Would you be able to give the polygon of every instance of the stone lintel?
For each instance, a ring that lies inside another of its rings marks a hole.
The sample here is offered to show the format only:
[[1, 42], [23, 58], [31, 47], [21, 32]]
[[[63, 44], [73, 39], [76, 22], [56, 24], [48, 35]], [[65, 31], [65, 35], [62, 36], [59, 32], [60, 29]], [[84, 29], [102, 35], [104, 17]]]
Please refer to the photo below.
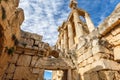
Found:
[[88, 65], [84, 67], [79, 69], [79, 72], [82, 74], [88, 73], [96, 71], [105, 70], [110, 70], [119, 71], [120, 69], [120, 64], [114, 61], [105, 59], [101, 59], [97, 61], [96, 61], [91, 64]]
[[[73, 65], [67, 64], [70, 63], [68, 60], [66, 60], [67, 62], [64, 61], [63, 59], [59, 59], [59, 58], [43, 58], [43, 59], [41, 58], [36, 62], [35, 67], [38, 67], [42, 69], [43, 68], [47, 70], [66, 70], [66, 69], [72, 69], [73, 68]], [[67, 63], [67, 62], [69, 62]]]
[[110, 31], [118, 25], [120, 24], [120, 18], [115, 21], [113, 21], [113, 24], [112, 22], [110, 26], [102, 26], [98, 27], [99, 33], [103, 36], [110, 32]]

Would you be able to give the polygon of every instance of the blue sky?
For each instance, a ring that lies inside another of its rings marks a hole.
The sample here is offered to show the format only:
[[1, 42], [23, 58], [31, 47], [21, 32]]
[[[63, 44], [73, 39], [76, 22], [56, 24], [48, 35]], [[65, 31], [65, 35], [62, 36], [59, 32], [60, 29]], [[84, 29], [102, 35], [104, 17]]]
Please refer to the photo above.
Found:
[[44, 78], [47, 79], [51, 79], [52, 77], [52, 72], [50, 70], [46, 70], [44, 73]]
[[[44, 36], [43, 39], [43, 41], [50, 43], [52, 45], [54, 45], [57, 39], [58, 31], [57, 33], [58, 25], [59, 27], [62, 23], [62, 22], [66, 20], [70, 12], [70, 8], [68, 7], [70, 0], [20, 0], [20, 4], [19, 6], [24, 9], [25, 15], [25, 19], [23, 24], [22, 25], [22, 30], [28, 31], [32, 33], [36, 33]], [[78, 6], [83, 9], [87, 11], [90, 15], [93, 22], [96, 27], [113, 11], [115, 7], [120, 1], [120, 0], [78, 0]], [[46, 72], [45, 75], [45, 77], [50, 77], [51, 75], [51, 73], [50, 72]]]
[[[20, 0], [20, 4], [19, 6], [24, 9], [25, 15], [25, 20], [23, 24], [22, 25], [22, 30], [28, 31], [30, 32], [39, 34], [44, 36], [43, 39], [43, 41], [50, 43], [52, 45], [54, 45], [57, 39], [58, 31], [57, 33], [58, 25], [59, 27], [62, 23], [62, 22], [66, 20], [70, 12], [70, 8], [68, 7], [70, 0]], [[92, 20], [95, 25], [96, 26], [102, 22], [113, 10], [115, 7], [120, 1], [120, 0], [78, 0], [78, 6], [83, 9], [87, 11], [90, 15]]]

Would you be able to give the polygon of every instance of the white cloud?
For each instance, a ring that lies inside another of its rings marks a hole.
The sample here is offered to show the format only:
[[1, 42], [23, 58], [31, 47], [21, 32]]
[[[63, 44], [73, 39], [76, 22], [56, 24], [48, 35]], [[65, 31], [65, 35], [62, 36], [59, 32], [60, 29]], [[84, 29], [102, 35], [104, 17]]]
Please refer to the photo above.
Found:
[[37, 33], [44, 36], [43, 39], [43, 40], [48, 42], [52, 45], [54, 45], [57, 39], [57, 33], [58, 35], [57, 30], [58, 26], [62, 24], [63, 21], [67, 19], [68, 13], [69, 9], [68, 11], [68, 6], [64, 9], [63, 5], [64, 6], [69, 4], [65, 4], [69, 2], [68, 0], [68, 2], [64, 2], [64, 0], [21, 0], [20, 3], [20, 7], [24, 9], [25, 15], [25, 20], [23, 24], [22, 25], [22, 29], [26, 31], [32, 32], [33, 33]]

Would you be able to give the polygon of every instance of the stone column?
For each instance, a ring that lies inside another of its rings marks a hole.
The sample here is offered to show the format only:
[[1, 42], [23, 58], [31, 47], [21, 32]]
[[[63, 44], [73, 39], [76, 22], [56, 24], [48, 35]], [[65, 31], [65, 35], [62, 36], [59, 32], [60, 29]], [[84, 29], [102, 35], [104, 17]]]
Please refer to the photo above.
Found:
[[72, 34], [74, 34], [72, 26], [70, 22], [68, 22], [68, 31], [69, 43], [69, 49], [71, 49], [74, 44], [74, 35]]
[[86, 22], [90, 33], [91, 32], [95, 29], [95, 27], [93, 23], [90, 18], [88, 13], [85, 13], [85, 16]]
[[61, 44], [60, 35], [59, 38], [57, 42], [57, 48], [60, 49], [61, 49]]
[[64, 37], [62, 32], [61, 34], [61, 51], [63, 51], [64, 47]]
[[76, 35], [75, 43], [78, 43], [80, 41], [78, 40], [80, 36], [84, 35], [84, 33], [81, 23], [80, 25], [80, 20], [78, 12], [75, 10], [73, 14], [75, 27]]
[[67, 80], [72, 80], [72, 78], [71, 75], [72, 77], [71, 73], [71, 69], [68, 69], [67, 78]]
[[65, 28], [64, 31], [64, 47], [66, 54], [68, 50], [68, 39], [67, 32], [67, 28]]
[[44, 80], [44, 69], [40, 69], [39, 76], [38, 75], [38, 80]]

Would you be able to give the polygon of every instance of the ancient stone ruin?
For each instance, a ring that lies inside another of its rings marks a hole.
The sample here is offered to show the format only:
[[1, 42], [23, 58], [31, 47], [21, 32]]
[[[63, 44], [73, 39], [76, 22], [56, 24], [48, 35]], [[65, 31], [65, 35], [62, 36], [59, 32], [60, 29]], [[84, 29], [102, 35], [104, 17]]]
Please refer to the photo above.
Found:
[[[43, 80], [44, 70], [53, 70], [53, 75], [52, 80], [120, 80], [120, 4], [117, 5], [115, 9], [110, 16], [108, 16], [96, 29], [94, 26], [87, 12], [77, 7], [77, 3], [76, 0], [71, 0], [70, 4], [71, 12], [66, 21], [60, 26], [58, 30], [59, 32], [58, 39], [55, 46], [53, 47], [49, 46], [49, 44], [42, 41], [42, 36], [20, 30], [20, 26], [22, 23], [24, 19], [24, 13], [22, 9], [18, 8], [19, 0], [0, 0], [0, 80]], [[83, 19], [80, 18], [82, 17]]]

